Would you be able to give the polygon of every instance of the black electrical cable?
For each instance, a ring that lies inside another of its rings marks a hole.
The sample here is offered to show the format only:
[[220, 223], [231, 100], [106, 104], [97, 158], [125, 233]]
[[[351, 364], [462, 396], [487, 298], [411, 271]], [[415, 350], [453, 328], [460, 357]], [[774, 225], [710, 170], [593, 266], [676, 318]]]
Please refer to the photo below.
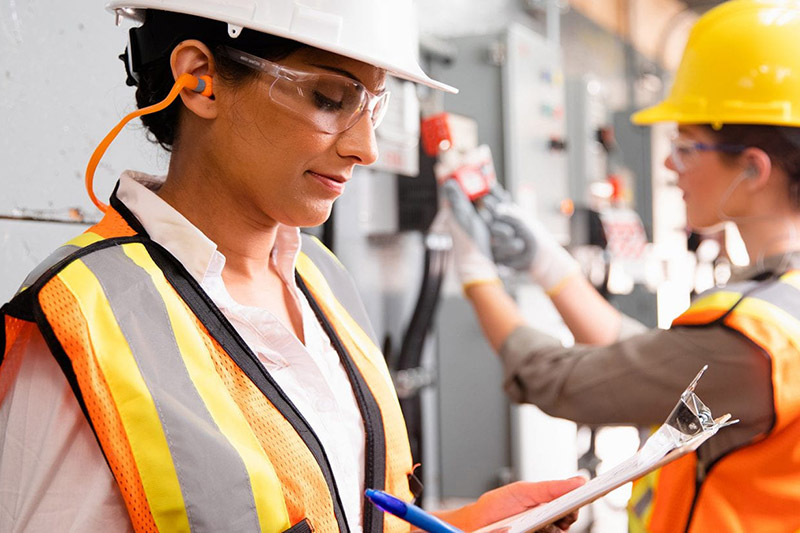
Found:
[[[397, 359], [395, 372], [420, 368], [426, 338], [431, 327], [437, 306], [445, 272], [447, 252], [448, 248], [442, 247], [436, 240], [435, 236], [428, 235], [425, 239], [425, 252], [423, 278], [414, 312], [404, 335], [399, 355]], [[420, 393], [422, 387], [408, 391], [399, 401], [405, 419], [413, 462], [424, 465], [423, 442], [422, 403]], [[417, 475], [421, 476], [424, 467], [420, 466]]]
[[420, 366], [425, 340], [430, 329], [438, 302], [444, 275], [444, 270], [446, 250], [435, 249], [426, 243], [424, 275], [414, 312], [402, 341], [400, 352], [395, 370], [404, 370]]

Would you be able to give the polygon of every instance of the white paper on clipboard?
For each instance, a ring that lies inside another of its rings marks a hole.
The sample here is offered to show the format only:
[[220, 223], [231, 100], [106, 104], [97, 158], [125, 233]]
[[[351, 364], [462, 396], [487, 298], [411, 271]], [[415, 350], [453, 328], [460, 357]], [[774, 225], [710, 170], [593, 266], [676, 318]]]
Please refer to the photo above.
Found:
[[730, 413], [714, 420], [710, 411], [694, 393], [695, 386], [707, 367], [706, 365], [682, 394], [680, 400], [666, 421], [633, 456], [574, 490], [556, 499], [516, 515], [481, 528], [473, 533], [529, 533], [548, 525], [628, 482], [636, 479], [696, 449], [722, 427], [738, 422], [731, 419]]

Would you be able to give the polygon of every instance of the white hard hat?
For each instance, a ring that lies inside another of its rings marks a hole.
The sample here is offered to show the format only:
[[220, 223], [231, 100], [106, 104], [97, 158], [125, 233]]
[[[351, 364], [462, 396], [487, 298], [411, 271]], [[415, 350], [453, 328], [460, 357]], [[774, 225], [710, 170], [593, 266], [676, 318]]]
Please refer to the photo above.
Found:
[[235, 38], [245, 28], [293, 40], [376, 66], [397, 77], [456, 94], [457, 89], [427, 77], [417, 62], [418, 40], [413, 0], [113, 0], [106, 7], [118, 15], [140, 21], [144, 21], [144, 10], [151, 9], [187, 14], [227, 23], [230, 36]]

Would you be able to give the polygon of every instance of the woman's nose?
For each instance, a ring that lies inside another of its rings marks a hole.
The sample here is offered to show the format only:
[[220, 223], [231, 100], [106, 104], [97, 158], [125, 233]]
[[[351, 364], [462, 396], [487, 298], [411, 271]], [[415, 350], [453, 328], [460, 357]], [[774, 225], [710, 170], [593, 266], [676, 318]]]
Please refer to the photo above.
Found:
[[664, 162], [664, 166], [670, 170], [677, 172], [678, 170], [676, 165], [671, 154], [666, 157], [666, 158]]
[[378, 153], [377, 142], [371, 118], [370, 113], [364, 113], [354, 125], [340, 134], [337, 143], [337, 150], [340, 156], [345, 157], [349, 157], [357, 159], [357, 164], [364, 165], [369, 165], [375, 162], [378, 157]]

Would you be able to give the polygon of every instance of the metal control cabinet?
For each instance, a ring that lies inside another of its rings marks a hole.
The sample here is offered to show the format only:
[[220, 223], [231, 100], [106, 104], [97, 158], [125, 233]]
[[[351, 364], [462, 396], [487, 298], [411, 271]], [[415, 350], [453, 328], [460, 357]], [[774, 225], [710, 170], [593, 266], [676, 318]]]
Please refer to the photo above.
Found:
[[561, 53], [558, 47], [530, 29], [514, 24], [503, 33], [452, 38], [457, 51], [455, 58], [448, 64], [437, 63], [431, 66], [431, 75], [459, 88], [458, 96], [445, 99], [445, 110], [473, 118], [479, 123], [479, 142], [490, 146], [499, 178], [521, 206], [537, 217], [562, 240], [568, 239], [568, 220], [560, 211], [562, 202], [569, 197], [564, 76], [561, 66]]
[[521, 207], [539, 220], [562, 242], [566, 243], [569, 236], [568, 218], [561, 211], [562, 203], [569, 198], [569, 190], [566, 130], [565, 87], [560, 47], [521, 25], [511, 25], [503, 38], [502, 89], [504, 136], [505, 182], [507, 188]]
[[511, 426], [511, 414], [508, 403], [501, 390], [502, 368], [485, 339], [475, 318], [470, 304], [456, 293], [442, 297], [437, 320], [437, 387], [439, 454], [440, 498], [444, 500], [475, 498], [484, 492], [510, 480], [512, 459], [511, 443], [509, 437]]

